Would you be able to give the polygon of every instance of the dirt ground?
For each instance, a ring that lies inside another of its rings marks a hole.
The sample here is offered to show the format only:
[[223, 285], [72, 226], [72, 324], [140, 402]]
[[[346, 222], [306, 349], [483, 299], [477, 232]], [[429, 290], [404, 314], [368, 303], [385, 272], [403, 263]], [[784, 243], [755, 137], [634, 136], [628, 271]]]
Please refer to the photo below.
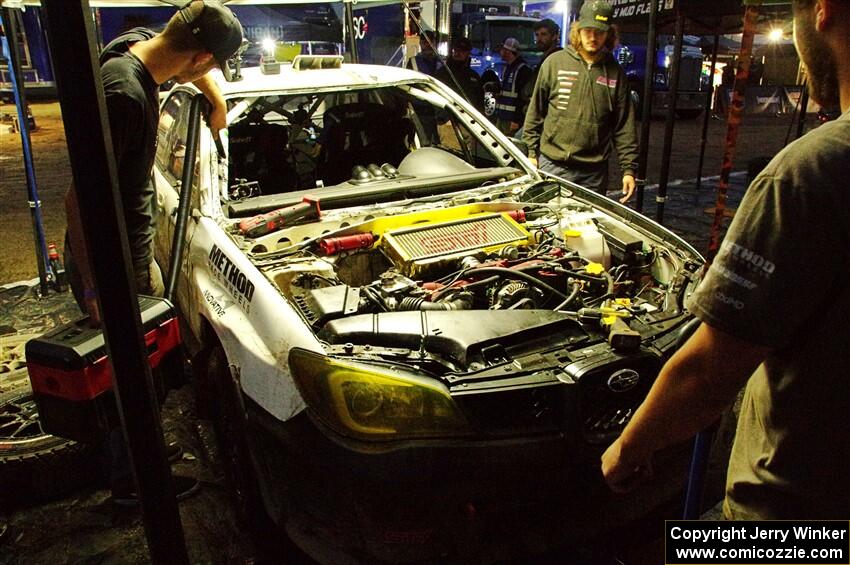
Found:
[[[38, 274], [30, 208], [28, 202], [26, 179], [19, 134], [9, 132], [10, 121], [1, 121], [0, 126], [0, 235], [0, 284], [35, 278]], [[31, 137], [33, 149], [35, 173], [47, 242], [55, 242], [61, 251], [65, 229], [64, 195], [69, 185], [70, 172], [59, 103], [32, 103], [31, 107], [37, 126]], [[749, 160], [759, 157], [772, 157], [783, 147], [791, 119], [789, 115], [776, 116], [746, 116], [738, 142], [735, 170], [746, 171]], [[702, 122], [702, 118], [695, 120], [677, 120], [671, 161], [670, 181], [696, 177]], [[711, 120], [707, 139], [704, 176], [719, 175], [726, 130], [726, 121]], [[648, 175], [648, 184], [658, 183], [664, 134], [664, 121], [655, 119], [651, 128]], [[611, 190], [616, 190], [620, 172], [612, 158], [611, 171]], [[16, 114], [14, 105], [0, 102], [0, 116]], [[653, 217], [655, 210], [655, 201], [646, 199], [643, 211]], [[671, 186], [670, 195], [677, 189]]]

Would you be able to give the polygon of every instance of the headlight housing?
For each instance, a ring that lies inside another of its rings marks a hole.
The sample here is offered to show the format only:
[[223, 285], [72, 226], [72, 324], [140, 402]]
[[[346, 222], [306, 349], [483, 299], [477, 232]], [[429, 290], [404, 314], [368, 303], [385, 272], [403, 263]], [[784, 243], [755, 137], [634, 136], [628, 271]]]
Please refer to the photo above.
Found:
[[351, 362], [345, 362], [305, 350], [295, 349], [290, 354], [289, 360], [292, 375], [311, 412], [332, 429], [342, 435], [369, 440], [394, 440], [411, 438], [467, 436], [470, 432], [469, 426], [444, 385], [429, 379], [400, 371]]

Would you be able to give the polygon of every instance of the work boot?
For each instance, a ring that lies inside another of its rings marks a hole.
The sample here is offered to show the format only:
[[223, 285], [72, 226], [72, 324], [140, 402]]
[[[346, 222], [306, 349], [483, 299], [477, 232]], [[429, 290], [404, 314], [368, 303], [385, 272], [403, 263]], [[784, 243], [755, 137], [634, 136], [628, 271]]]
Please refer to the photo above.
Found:
[[[126, 507], [135, 507], [139, 505], [139, 497], [134, 484], [128, 484], [115, 485], [112, 490], [112, 500], [115, 505]], [[177, 501], [181, 501], [195, 494], [200, 488], [200, 484], [198, 480], [192, 477], [180, 475], [172, 475], [172, 479], [176, 494]]]

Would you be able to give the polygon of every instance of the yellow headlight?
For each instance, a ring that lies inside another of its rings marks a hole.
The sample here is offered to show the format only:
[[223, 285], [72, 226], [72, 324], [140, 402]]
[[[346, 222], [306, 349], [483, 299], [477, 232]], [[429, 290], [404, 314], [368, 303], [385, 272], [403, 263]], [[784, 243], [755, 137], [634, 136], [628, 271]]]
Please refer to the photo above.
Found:
[[439, 382], [409, 374], [399, 374], [377, 367], [343, 362], [318, 354], [296, 349], [290, 353], [290, 365], [294, 379], [312, 412], [338, 433], [363, 439], [396, 439], [416, 437], [442, 437], [469, 434], [468, 425], [444, 386]]

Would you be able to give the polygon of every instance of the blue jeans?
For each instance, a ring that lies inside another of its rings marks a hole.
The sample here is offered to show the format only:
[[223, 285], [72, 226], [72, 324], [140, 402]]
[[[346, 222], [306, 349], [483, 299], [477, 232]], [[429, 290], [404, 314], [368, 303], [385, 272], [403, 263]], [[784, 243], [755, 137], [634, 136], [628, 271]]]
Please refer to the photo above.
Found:
[[580, 185], [603, 195], [606, 195], [608, 184], [608, 165], [607, 161], [597, 166], [578, 166], [559, 161], [553, 161], [541, 153], [538, 157], [538, 165], [539, 169]]

